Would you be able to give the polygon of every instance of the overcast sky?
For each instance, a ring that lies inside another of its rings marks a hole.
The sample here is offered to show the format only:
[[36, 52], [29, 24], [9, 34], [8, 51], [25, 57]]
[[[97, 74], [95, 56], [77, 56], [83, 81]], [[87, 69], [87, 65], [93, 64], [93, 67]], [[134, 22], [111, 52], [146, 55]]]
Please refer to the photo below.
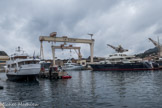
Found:
[[[105, 56], [113, 53], [115, 51], [105, 45], [107, 44], [111, 44], [115, 46], [122, 45], [124, 48], [129, 49], [129, 54], [135, 54], [143, 52], [148, 49], [155, 46], [147, 39], [150, 37], [156, 40], [158, 35], [162, 43], [162, 0], [0, 0], [0, 50], [3, 50], [9, 54], [12, 54], [17, 46], [21, 46], [24, 50], [30, 54], [33, 54], [34, 50], [39, 55], [40, 49], [39, 35], [48, 36], [52, 32], [57, 32], [58, 36], [65, 36], [79, 38], [84, 38], [91, 39], [86, 33], [93, 33], [95, 41], [94, 56]], [[90, 55], [89, 45], [75, 44], [75, 46], [81, 46], [81, 52], [84, 58]], [[69, 58], [70, 52], [69, 50], [57, 50], [56, 55], [59, 58]], [[51, 52], [50, 43], [46, 42], [44, 45], [44, 52], [46, 58], [51, 58]], [[77, 57], [73, 50], [72, 55], [73, 57]]]

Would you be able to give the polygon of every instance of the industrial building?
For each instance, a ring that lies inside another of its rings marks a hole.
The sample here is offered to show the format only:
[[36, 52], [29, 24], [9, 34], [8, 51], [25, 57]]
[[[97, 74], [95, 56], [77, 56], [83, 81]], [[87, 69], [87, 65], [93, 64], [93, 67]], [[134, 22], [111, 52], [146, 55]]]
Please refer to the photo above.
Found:
[[0, 72], [3, 71], [4, 71], [4, 67], [6, 63], [7, 60], [9, 60], [9, 56], [5, 53], [7, 52], [1, 51], [0, 52]]

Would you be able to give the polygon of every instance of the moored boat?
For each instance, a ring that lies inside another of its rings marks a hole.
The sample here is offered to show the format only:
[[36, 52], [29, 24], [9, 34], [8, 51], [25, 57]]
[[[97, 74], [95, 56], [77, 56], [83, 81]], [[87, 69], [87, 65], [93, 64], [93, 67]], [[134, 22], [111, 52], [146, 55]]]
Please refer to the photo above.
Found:
[[65, 70], [80, 70], [84, 69], [84, 66], [81, 65], [77, 63], [73, 63], [70, 58], [67, 62], [66, 64], [65, 62], [63, 67], [62, 65], [62, 69]]
[[104, 60], [106, 61], [102, 61], [96, 64], [92, 64], [90, 65], [94, 71], [125, 71], [130, 70], [128, 71], [132, 70], [130, 71], [135, 70], [154, 70], [159, 68], [159, 65], [157, 63], [150, 61], [143, 61], [142, 59], [138, 58], [137, 58], [134, 56], [127, 55], [122, 53], [116, 53], [118, 54], [111, 55], [106, 59]]
[[9, 78], [7, 79], [12, 81], [25, 80], [36, 80], [36, 78], [39, 74], [40, 70], [40, 63], [39, 65], [40, 60], [35, 58], [36, 57], [29, 57], [27, 53], [23, 53], [25, 52], [19, 48], [21, 47], [18, 47], [18, 48], [14, 54], [12, 56], [11, 54], [10, 60], [6, 62], [6, 69], [5, 67], [6, 76]]

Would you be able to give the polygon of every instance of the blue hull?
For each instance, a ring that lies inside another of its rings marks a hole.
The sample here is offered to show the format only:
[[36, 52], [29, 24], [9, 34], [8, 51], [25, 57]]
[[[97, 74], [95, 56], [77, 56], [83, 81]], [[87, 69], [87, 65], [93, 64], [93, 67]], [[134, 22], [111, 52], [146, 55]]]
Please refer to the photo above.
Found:
[[90, 65], [94, 71], [125, 71], [140, 70], [151, 70], [158, 69], [159, 68], [157, 63], [156, 65], [155, 63], [151, 66], [150, 64], [146, 63], [121, 63], [119, 64], [92, 64]]

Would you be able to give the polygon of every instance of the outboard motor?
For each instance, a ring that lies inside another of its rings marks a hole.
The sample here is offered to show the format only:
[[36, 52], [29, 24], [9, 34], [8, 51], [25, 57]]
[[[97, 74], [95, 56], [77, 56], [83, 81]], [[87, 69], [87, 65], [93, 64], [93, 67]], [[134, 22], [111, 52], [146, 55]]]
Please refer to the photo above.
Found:
[[148, 62], [143, 62], [144, 66], [149, 69], [153, 68], [152, 67], [150, 63]]
[[57, 67], [50, 67], [49, 71], [52, 72], [57, 72], [58, 68], [57, 70]]
[[[49, 72], [49, 76], [51, 80], [52, 77], [52, 73], [56, 73], [57, 71], [57, 67], [50, 67]], [[57, 76], [56, 75], [56, 77], [57, 77]]]
[[159, 68], [159, 64], [155, 62], [152, 63], [153, 67], [153, 68], [158, 69]]
[[149, 61], [150, 66], [151, 64], [152, 69], [158, 69], [159, 68], [159, 64], [155, 62]]

